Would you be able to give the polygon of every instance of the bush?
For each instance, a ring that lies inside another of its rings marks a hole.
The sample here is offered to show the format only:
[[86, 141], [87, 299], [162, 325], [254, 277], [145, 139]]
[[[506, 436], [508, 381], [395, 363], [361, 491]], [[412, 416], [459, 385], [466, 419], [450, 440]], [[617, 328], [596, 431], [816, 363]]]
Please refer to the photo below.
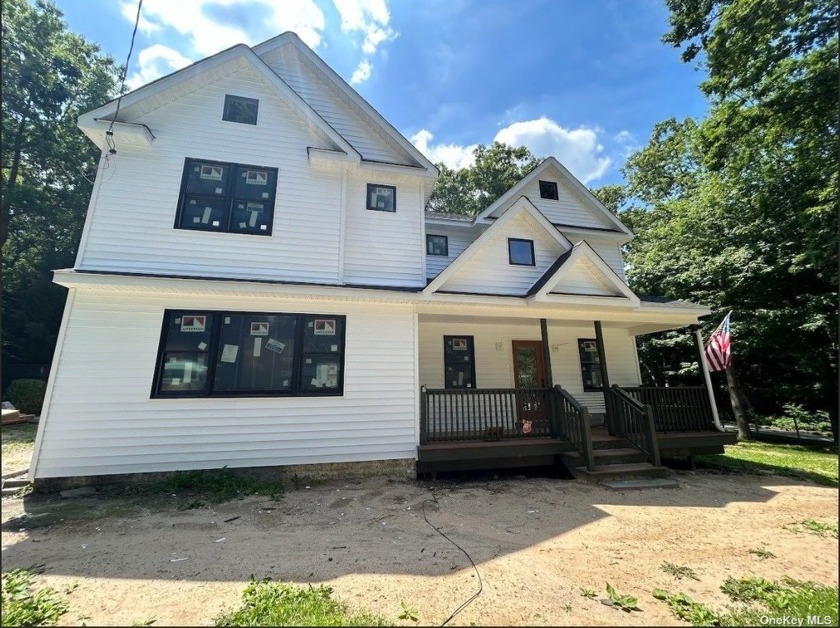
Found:
[[13, 403], [16, 408], [22, 413], [27, 414], [40, 414], [43, 404], [46, 387], [46, 383], [38, 379], [19, 379], [11, 382], [5, 393], [5, 398]]

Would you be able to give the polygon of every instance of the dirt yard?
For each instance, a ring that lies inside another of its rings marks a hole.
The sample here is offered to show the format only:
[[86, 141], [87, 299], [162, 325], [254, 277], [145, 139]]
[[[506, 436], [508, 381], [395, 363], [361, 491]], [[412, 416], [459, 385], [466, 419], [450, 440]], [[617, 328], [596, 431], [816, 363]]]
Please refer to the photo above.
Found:
[[[484, 587], [479, 597], [453, 620], [452, 625], [671, 625], [677, 622], [649, 592], [659, 586], [723, 608], [728, 602], [718, 588], [727, 576], [790, 577], [838, 585], [838, 541], [785, 528], [807, 518], [837, 523], [838, 489], [770, 476], [724, 475], [685, 471], [676, 473], [681, 488], [619, 493], [574, 481], [515, 477], [430, 484], [373, 479], [354, 483], [332, 483], [291, 490], [277, 500], [257, 497], [194, 510], [138, 511], [92, 497], [50, 501], [33, 517], [19, 519], [25, 505], [21, 498], [3, 500], [2, 569], [43, 566], [39, 584], [52, 586], [71, 603], [63, 624], [128, 625], [154, 619], [157, 625], [210, 625], [219, 613], [236, 605], [249, 575], [299, 583], [327, 583], [351, 608], [368, 610], [400, 625], [401, 601], [418, 610], [420, 625], [439, 624], [479, 588], [479, 580], [465, 555], [437, 533], [424, 519], [424, 514], [472, 556]], [[602, 599], [607, 581], [621, 593], [637, 596], [642, 611], [628, 614], [581, 596], [580, 587], [594, 589]], [[693, 568], [700, 580], [676, 580], [659, 568], [664, 561]], [[32, 528], [63, 510], [97, 517]], [[762, 560], [748, 551], [762, 547], [776, 556]]]

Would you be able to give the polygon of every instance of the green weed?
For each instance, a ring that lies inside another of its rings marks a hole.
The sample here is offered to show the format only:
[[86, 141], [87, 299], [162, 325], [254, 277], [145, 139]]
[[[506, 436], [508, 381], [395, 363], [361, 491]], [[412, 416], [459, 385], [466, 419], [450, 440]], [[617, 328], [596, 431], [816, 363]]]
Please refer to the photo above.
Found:
[[51, 625], [56, 623], [62, 615], [67, 612], [67, 603], [54, 597], [55, 591], [50, 588], [42, 589], [36, 593], [32, 591], [35, 577], [28, 570], [16, 569], [2, 575], [2, 591], [0, 597], [0, 609], [4, 626], [20, 626]]
[[617, 592], [615, 588], [608, 583], [606, 583], [606, 590], [609, 597], [609, 604], [626, 612], [637, 611], [642, 611], [637, 605], [637, 598], [629, 595], [624, 595]]
[[346, 606], [332, 598], [332, 589], [324, 586], [312, 587], [304, 587], [272, 582], [268, 579], [256, 580], [252, 578], [242, 595], [242, 603], [239, 609], [222, 615], [216, 619], [216, 626], [388, 626], [383, 619], [366, 613], [351, 613]]
[[763, 560], [777, 557], [773, 553], [769, 551], [764, 548], [754, 548], [756, 549], [751, 549], [747, 552], [754, 555]]
[[580, 595], [588, 599], [593, 599], [597, 597], [597, 593], [593, 590], [586, 587], [580, 587], [579, 592], [580, 590]]
[[678, 579], [688, 578], [699, 581], [699, 579], [692, 568], [685, 566], [680, 566], [666, 561], [661, 566], [662, 571]]
[[653, 597], [666, 602], [673, 615], [678, 618], [689, 622], [694, 626], [716, 626], [721, 625], [721, 617], [712, 610], [703, 604], [694, 601], [690, 596], [680, 593], [673, 594], [667, 591], [660, 589], [654, 589], [652, 592]]
[[405, 602], [401, 600], [402, 611], [398, 617], [398, 619], [405, 620], [409, 620], [414, 622], [418, 622], [418, 611], [416, 608], [407, 606]]

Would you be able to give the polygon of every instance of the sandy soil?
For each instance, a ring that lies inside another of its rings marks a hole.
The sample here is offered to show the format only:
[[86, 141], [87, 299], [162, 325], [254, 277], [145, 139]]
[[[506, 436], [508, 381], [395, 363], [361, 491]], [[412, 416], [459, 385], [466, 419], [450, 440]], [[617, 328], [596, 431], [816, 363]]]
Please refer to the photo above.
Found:
[[[21, 531], [16, 519], [24, 506], [20, 498], [3, 501], [2, 570], [43, 564], [40, 584], [53, 587], [71, 603], [63, 624], [126, 625], [155, 618], [157, 625], [211, 625], [215, 616], [236, 605], [249, 575], [299, 583], [328, 583], [350, 607], [367, 609], [400, 625], [401, 601], [418, 609], [420, 625], [439, 624], [479, 588], [479, 580], [465, 555], [437, 533], [424, 519], [423, 506], [430, 521], [465, 549], [475, 561], [484, 587], [480, 596], [453, 620], [452, 625], [671, 625], [676, 623], [664, 604], [650, 597], [652, 588], [663, 587], [721, 607], [728, 602], [718, 588], [727, 576], [791, 577], [838, 585], [838, 540], [788, 530], [784, 526], [807, 518], [837, 522], [838, 490], [776, 477], [678, 472], [681, 488], [618, 493], [578, 482], [539, 478], [439, 483], [395, 483], [380, 479], [314, 486], [309, 490], [292, 491], [277, 500], [256, 497], [192, 511], [117, 512], [98, 518]], [[637, 596], [643, 612], [628, 614], [580, 596], [580, 586], [596, 590], [603, 598], [606, 581], [623, 593]], [[701, 580], [676, 580], [659, 569], [664, 560], [693, 568]], [[96, 512], [97, 498], [79, 498], [76, 505]], [[764, 547], [777, 557], [762, 560], [747, 550]]]

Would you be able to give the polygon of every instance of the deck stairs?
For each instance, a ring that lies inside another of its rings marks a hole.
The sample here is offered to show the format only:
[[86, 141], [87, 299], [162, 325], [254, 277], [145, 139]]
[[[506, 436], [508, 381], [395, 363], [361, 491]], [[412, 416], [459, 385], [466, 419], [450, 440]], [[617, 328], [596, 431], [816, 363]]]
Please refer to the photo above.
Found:
[[646, 455], [624, 438], [609, 435], [605, 428], [592, 428], [592, 440], [595, 465], [592, 471], [587, 470], [582, 456], [577, 452], [562, 453], [561, 460], [576, 479], [597, 483], [619, 490], [626, 488], [667, 487], [678, 486], [675, 481], [667, 479], [667, 468], [660, 466], [656, 466], [647, 461]]

